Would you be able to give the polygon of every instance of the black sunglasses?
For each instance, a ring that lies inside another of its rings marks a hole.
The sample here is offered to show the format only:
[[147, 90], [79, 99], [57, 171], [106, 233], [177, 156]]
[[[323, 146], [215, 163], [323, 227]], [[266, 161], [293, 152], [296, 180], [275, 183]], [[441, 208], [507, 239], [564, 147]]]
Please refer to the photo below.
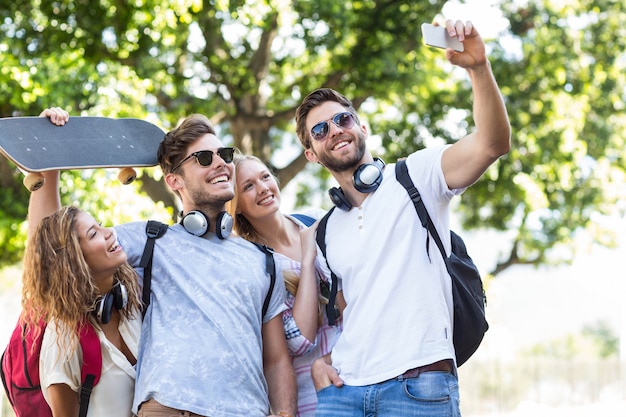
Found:
[[185, 158], [170, 171], [175, 172], [182, 164], [191, 158], [195, 157], [199, 165], [205, 167], [210, 166], [213, 160], [213, 154], [216, 153], [222, 158], [225, 163], [232, 163], [234, 158], [235, 148], [229, 147], [219, 148], [216, 152], [209, 150], [203, 150], [194, 152]]
[[323, 141], [327, 136], [329, 132], [330, 128], [329, 124], [329, 120], [333, 122], [337, 126], [344, 129], [349, 129], [353, 127], [356, 122], [356, 118], [352, 113], [348, 112], [342, 112], [334, 115], [331, 119], [324, 121], [318, 123], [312, 127], [311, 132], [311, 136], [314, 140], [319, 141]]

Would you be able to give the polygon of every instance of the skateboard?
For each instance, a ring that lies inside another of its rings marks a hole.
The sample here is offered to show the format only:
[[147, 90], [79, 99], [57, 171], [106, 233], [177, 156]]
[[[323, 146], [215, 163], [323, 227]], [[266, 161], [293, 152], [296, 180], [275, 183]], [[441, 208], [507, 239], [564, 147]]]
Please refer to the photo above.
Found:
[[118, 178], [124, 185], [131, 182], [137, 177], [133, 167], [148, 167], [157, 165], [157, 149], [164, 136], [163, 130], [151, 123], [140, 119], [124, 118], [117, 119], [102, 117], [71, 117], [64, 126], [56, 126], [46, 117], [10, 117], [0, 119], [0, 153], [12, 162], [26, 174], [24, 185], [32, 192], [42, 187], [44, 178], [39, 172], [51, 170], [106, 168], [122, 168]]

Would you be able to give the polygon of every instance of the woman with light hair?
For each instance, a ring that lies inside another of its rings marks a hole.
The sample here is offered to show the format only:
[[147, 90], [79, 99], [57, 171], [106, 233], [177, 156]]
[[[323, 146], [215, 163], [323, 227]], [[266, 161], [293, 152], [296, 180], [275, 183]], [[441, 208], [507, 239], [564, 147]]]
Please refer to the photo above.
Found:
[[[235, 166], [235, 197], [230, 204], [229, 211], [234, 220], [234, 231], [245, 239], [268, 246], [275, 251], [275, 260], [280, 263], [287, 294], [286, 303], [288, 308], [283, 313], [283, 321], [288, 347], [292, 356], [298, 384], [298, 417], [311, 417], [315, 415], [317, 399], [310, 373], [310, 367], [314, 360], [330, 352], [341, 330], [341, 319], [334, 326], [330, 326], [324, 313], [329, 287], [329, 281], [316, 261], [316, 246], [314, 237], [317, 223], [309, 228], [298, 216], [283, 214], [280, 210], [281, 196], [277, 180], [266, 165], [255, 156], [237, 155], [234, 160]], [[303, 213], [312, 220], [317, 220], [325, 214], [320, 210], [312, 210]], [[343, 300], [339, 292], [337, 299], [340, 308]]]
[[[83, 354], [79, 341], [79, 332], [86, 326], [93, 326], [99, 339], [102, 355], [102, 369], [100, 379], [91, 393], [87, 416], [133, 416], [131, 411], [135, 381], [135, 370], [141, 326], [141, 300], [137, 274], [127, 262], [127, 255], [118, 243], [113, 229], [103, 227], [89, 214], [73, 206], [67, 206], [42, 219], [29, 214], [29, 238], [24, 260], [22, 311], [21, 319], [29, 331], [41, 332], [40, 321], [46, 322], [41, 349], [40, 364], [41, 388], [54, 416], [79, 415], [79, 395]], [[69, 116], [62, 109], [46, 109], [41, 115], [50, 117], [52, 123], [59, 124]], [[60, 175], [58, 172], [47, 172], [46, 176]], [[45, 186], [36, 193], [45, 192]], [[45, 181], [51, 185], [55, 181]]]

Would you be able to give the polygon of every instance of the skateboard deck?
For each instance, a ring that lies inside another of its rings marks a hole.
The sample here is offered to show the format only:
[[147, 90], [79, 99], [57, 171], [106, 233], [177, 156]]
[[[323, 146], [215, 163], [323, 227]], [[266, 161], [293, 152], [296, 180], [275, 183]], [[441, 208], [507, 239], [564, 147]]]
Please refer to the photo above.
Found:
[[124, 118], [118, 119], [102, 117], [71, 117], [64, 126], [56, 126], [46, 117], [10, 117], [0, 119], [0, 152], [22, 170], [31, 173], [53, 170], [104, 168], [148, 167], [157, 165], [157, 149], [164, 136], [163, 130], [151, 123], [140, 119]]

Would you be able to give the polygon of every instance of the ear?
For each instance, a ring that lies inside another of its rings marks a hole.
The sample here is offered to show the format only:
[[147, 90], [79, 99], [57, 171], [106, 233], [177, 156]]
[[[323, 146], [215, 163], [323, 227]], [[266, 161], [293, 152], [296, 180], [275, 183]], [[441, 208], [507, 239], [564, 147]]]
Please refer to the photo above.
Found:
[[318, 163], [319, 161], [316, 154], [315, 154], [311, 148], [304, 150], [304, 153], [307, 160], [314, 163]]
[[168, 173], [165, 177], [165, 181], [172, 191], [176, 191], [181, 189], [182, 188], [183, 188], [184, 183], [181, 178], [177, 175], [172, 173]]

